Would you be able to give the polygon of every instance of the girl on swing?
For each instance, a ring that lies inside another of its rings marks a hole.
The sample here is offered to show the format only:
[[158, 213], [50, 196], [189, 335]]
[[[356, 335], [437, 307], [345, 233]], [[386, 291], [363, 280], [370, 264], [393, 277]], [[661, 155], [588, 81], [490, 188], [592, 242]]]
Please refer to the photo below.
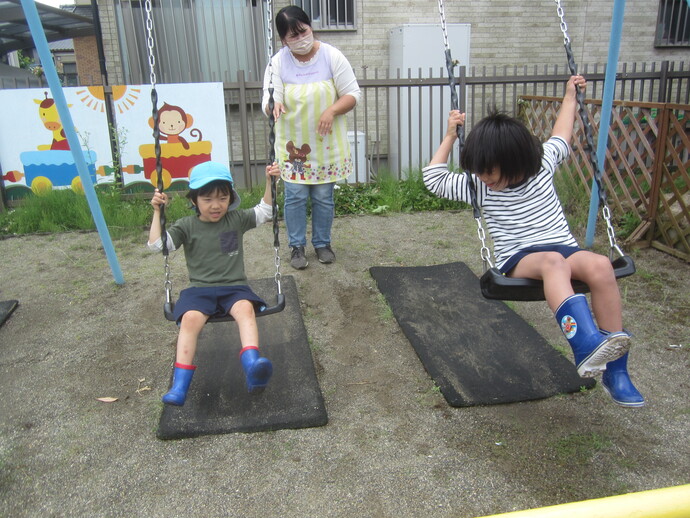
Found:
[[[179, 219], [166, 231], [168, 248], [171, 252], [183, 245], [191, 287], [182, 291], [174, 309], [174, 315], [179, 327], [172, 386], [162, 399], [165, 404], [180, 406], [184, 404], [196, 368], [193, 364], [199, 333], [210, 317], [230, 314], [237, 323], [241, 342], [240, 361], [245, 373], [247, 389], [251, 393], [261, 392], [267, 385], [272, 373], [271, 361], [259, 355], [259, 339], [255, 313], [266, 303], [248, 287], [245, 271], [242, 241], [245, 232], [272, 219], [271, 176], [279, 177], [280, 171], [276, 163], [266, 167], [266, 185], [263, 199], [252, 209], [239, 210], [240, 198], [233, 186], [233, 180], [228, 166], [215, 162], [205, 162], [194, 167], [190, 175], [188, 196], [197, 214]], [[160, 252], [162, 248], [160, 210], [167, 201], [167, 195], [156, 190], [151, 201], [154, 211], [148, 242], [149, 250]]]
[[[613, 269], [607, 257], [579, 248], [569, 228], [553, 184], [553, 176], [558, 165], [568, 156], [577, 109], [576, 88], [585, 89], [585, 78], [577, 74], [568, 80], [563, 101], [549, 139], [542, 145], [519, 120], [495, 112], [480, 121], [469, 134], [460, 158], [461, 167], [471, 175], [450, 172], [446, 163], [457, 137], [456, 127], [464, 124], [465, 115], [454, 109], [449, 115], [447, 133], [423, 174], [425, 186], [437, 196], [471, 203], [467, 180], [472, 179], [476, 187], [477, 198], [493, 241], [497, 266], [503, 274], [511, 277], [543, 280], [545, 297], [572, 349], [579, 376], [592, 377], [603, 371], [602, 384], [616, 404], [634, 407], [644, 406], [644, 399], [630, 379], [626, 368], [631, 336], [623, 330], [621, 297]], [[573, 293], [571, 279], [581, 280], [590, 287], [593, 317], [585, 295]]]

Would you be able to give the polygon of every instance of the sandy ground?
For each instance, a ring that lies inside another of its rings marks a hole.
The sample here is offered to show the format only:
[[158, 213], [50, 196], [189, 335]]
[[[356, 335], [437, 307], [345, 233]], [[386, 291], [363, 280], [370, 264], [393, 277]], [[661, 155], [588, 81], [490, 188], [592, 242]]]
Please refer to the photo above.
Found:
[[[283, 272], [295, 276], [316, 370], [330, 419], [325, 427], [250, 434], [217, 435], [177, 441], [159, 441], [155, 435], [170, 371], [177, 328], [162, 318], [163, 258], [144, 250], [145, 233], [114, 242], [126, 284], [116, 287], [96, 232], [1, 239], [0, 300], [19, 299], [20, 306], [0, 330], [0, 517], [88, 516], [387, 517], [471, 517], [690, 483], [690, 333], [690, 265], [654, 250], [635, 251], [638, 274], [621, 282], [626, 326], [636, 334], [629, 369], [649, 404], [640, 410], [616, 407], [599, 386], [591, 391], [516, 404], [466, 408], [449, 407], [406, 340], [367, 270], [372, 265], [429, 265], [461, 260], [480, 273], [476, 230], [470, 214], [462, 212], [336, 218], [334, 230], [335, 265], [321, 265], [309, 249], [310, 268], [299, 272], [290, 269], [285, 246]], [[267, 225], [246, 235], [247, 267], [250, 278], [271, 277], [274, 269], [271, 228]], [[566, 343], [544, 303], [512, 303], [513, 307], [553, 345], [565, 351]], [[187, 283], [184, 257], [178, 253], [171, 261], [177, 292]], [[118, 398], [112, 403], [99, 402], [100, 397]]]

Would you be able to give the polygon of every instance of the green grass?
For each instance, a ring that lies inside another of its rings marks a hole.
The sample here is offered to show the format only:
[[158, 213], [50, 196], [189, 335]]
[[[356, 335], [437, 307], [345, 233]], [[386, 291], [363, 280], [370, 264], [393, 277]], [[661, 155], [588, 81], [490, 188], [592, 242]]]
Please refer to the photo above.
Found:
[[589, 210], [589, 195], [587, 189], [582, 183], [579, 177], [574, 173], [569, 174], [564, 171], [559, 171], [554, 178], [555, 187], [564, 209], [565, 215], [571, 229], [585, 229], [587, 225]]
[[613, 442], [608, 438], [597, 433], [585, 434], [578, 434], [574, 433], [567, 436], [555, 440], [553, 446], [558, 458], [562, 463], [567, 464], [587, 465], [592, 463], [597, 456], [605, 452], [610, 452], [613, 448]]
[[[407, 179], [399, 180], [386, 173], [379, 174], [373, 183], [365, 184], [338, 184], [334, 196], [336, 215], [384, 214], [426, 211], [467, 209], [469, 205], [440, 198], [429, 192], [424, 186], [421, 171], [410, 171]], [[69, 190], [52, 190], [41, 196], [27, 196], [17, 208], [0, 213], [0, 235], [40, 233], [52, 233], [95, 229], [95, 225], [85, 196]], [[98, 186], [97, 191], [98, 199], [107, 224], [114, 237], [121, 237], [149, 226], [153, 212], [150, 203], [150, 192], [138, 196], [124, 195], [118, 188]], [[587, 191], [576, 176], [564, 173], [556, 175], [556, 188], [563, 203], [567, 218], [572, 229], [584, 229], [587, 224], [589, 201]], [[184, 196], [185, 190], [170, 191], [171, 201], [165, 211], [168, 223], [187, 215], [194, 214], [189, 202]], [[252, 190], [239, 191], [242, 199], [241, 208], [250, 208], [257, 204], [264, 194], [264, 186], [257, 186]], [[622, 233], [633, 231], [639, 222], [629, 216], [622, 221]], [[278, 206], [282, 216], [283, 198], [282, 189], [278, 191]]]
[[[38, 233], [50, 233], [96, 229], [86, 197], [71, 190], [52, 190], [44, 195], [27, 197], [19, 207], [0, 214], [0, 235]], [[148, 199], [140, 198], [125, 198], [117, 189], [107, 188], [99, 188], [97, 192], [98, 201], [109, 229], [116, 237], [149, 225], [152, 217], [152, 209]], [[190, 212], [186, 199], [174, 196], [166, 212], [170, 222]]]
[[[334, 197], [336, 215], [363, 214], [376, 214], [433, 210], [460, 209], [466, 205], [436, 197], [425, 189], [420, 171], [411, 173], [407, 180], [399, 181], [388, 175], [380, 175], [376, 182], [369, 184], [338, 184]], [[0, 235], [40, 233], [52, 233], [96, 229], [86, 197], [71, 190], [52, 190], [41, 196], [27, 196], [17, 208], [0, 213]], [[124, 196], [119, 189], [111, 187], [98, 187], [97, 195], [106, 223], [116, 238], [149, 226], [153, 213], [150, 203], [150, 193], [140, 197]], [[194, 213], [182, 191], [171, 193], [171, 200], [166, 209], [166, 217], [169, 224], [179, 218]], [[240, 191], [242, 208], [250, 208], [257, 204], [264, 194], [264, 186], [259, 186], [250, 191]], [[278, 207], [282, 212], [283, 200], [282, 189], [278, 192]]]

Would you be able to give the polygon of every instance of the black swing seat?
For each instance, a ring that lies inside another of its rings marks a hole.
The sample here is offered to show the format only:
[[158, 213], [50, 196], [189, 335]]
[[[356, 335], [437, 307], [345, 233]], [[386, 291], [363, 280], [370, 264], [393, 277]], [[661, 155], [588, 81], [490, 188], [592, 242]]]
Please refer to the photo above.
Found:
[[[266, 306], [263, 310], [256, 312], [256, 317], [261, 317], [280, 312], [285, 308], [285, 295], [282, 293], [278, 293], [276, 297], [276, 304], [272, 306]], [[164, 314], [166, 319], [173, 322], [175, 321], [174, 314], [174, 302], [164, 303]], [[228, 314], [228, 315], [209, 318], [208, 323], [225, 322], [234, 321], [234, 318]]]
[[[519, 301], [534, 301], [545, 300], [543, 282], [539, 280], [524, 278], [514, 278], [503, 275], [496, 267], [487, 270], [480, 279], [480, 285], [483, 296], [488, 299]], [[636, 270], [634, 262], [630, 256], [622, 255], [611, 262], [617, 279], [633, 275]], [[581, 281], [573, 280], [572, 285], [575, 293], [589, 293], [589, 287]]]

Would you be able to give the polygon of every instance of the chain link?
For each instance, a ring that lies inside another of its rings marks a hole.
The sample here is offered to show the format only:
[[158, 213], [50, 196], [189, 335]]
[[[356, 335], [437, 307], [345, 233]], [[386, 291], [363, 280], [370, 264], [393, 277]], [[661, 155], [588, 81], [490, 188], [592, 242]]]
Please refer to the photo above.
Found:
[[491, 258], [491, 252], [489, 248], [486, 243], [486, 235], [485, 230], [483, 226], [481, 217], [475, 219], [477, 225], [477, 234], [481, 242], [480, 256], [482, 258], [485, 270], [488, 269], [487, 264], [489, 268], [493, 268], [493, 262]]
[[172, 282], [170, 278], [170, 268], [167, 255], [165, 255], [164, 265], [165, 277], [164, 286], [166, 294], [166, 302], [169, 303], [172, 301]]
[[[269, 114], [269, 163], [272, 164], [275, 160], [275, 125], [274, 108], [275, 104], [273, 95], [274, 93], [272, 59], [273, 57], [273, 9], [272, 0], [267, 0], [266, 11], [267, 45], [267, 55], [269, 82], [268, 86], [269, 98], [268, 104]], [[282, 276], [280, 270], [281, 265], [279, 235], [277, 196], [277, 189], [278, 179], [271, 176], [272, 211], [273, 221], [275, 274], [274, 278], [278, 294], [282, 293], [281, 282]]]
[[275, 247], [275, 266], [276, 270], [274, 276], [274, 280], [277, 287], [277, 291], [279, 294], [282, 293], [281, 283], [282, 275], [280, 271], [281, 261], [279, 251], [279, 247]]
[[446, 50], [449, 49], [449, 42], [448, 38], [446, 22], [444, 5], [443, 0], [438, 0], [439, 13], [441, 20], [441, 26], [443, 35], [444, 43], [444, 47]]
[[606, 225], [606, 230], [609, 243], [612, 255], [613, 250], [615, 250], [622, 256], [623, 254], [616, 241], [615, 231], [611, 221], [611, 214], [608, 205], [604, 205], [602, 208], [602, 215]]
[[560, 20], [560, 29], [563, 34], [564, 38], [564, 45], [568, 45], [570, 43], [570, 39], [567, 32], [568, 29], [565, 21], [565, 17], [563, 8], [562, 8], [560, 0], [555, 0], [557, 7], [557, 14]]
[[268, 0], [267, 3], [266, 16], [267, 38], [267, 54], [269, 65], [273, 54], [273, 31], [272, 27], [273, 19], [272, 0]]
[[145, 3], [146, 20], [147, 40], [148, 60], [150, 72], [150, 82], [153, 88], [156, 83], [155, 65], [154, 44], [154, 39], [153, 34], [154, 30], [153, 25], [152, 4], [152, 0], [146, 0]]

